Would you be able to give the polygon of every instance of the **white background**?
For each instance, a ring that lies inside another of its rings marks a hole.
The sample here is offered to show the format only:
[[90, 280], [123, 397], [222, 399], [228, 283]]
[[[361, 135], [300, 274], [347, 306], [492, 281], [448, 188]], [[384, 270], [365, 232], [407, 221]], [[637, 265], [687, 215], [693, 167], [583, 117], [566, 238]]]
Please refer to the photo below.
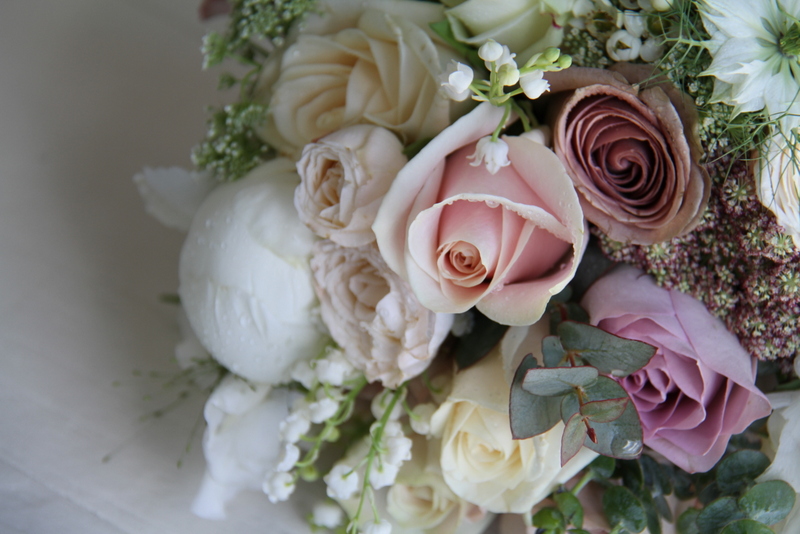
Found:
[[194, 518], [188, 510], [204, 471], [199, 439], [179, 470], [176, 466], [204, 401], [195, 397], [164, 418], [142, 423], [139, 417], [168, 403], [178, 391], [163, 391], [158, 380], [131, 375], [134, 370], [176, 373], [171, 357], [178, 334], [172, 307], [159, 303], [158, 294], [175, 291], [177, 260], [183, 235], [163, 227], [145, 213], [131, 177], [144, 166], [189, 166], [189, 150], [205, 134], [205, 105], [223, 102], [216, 90], [217, 72], [202, 72], [199, 45], [207, 28], [196, 18], [198, 0], [0, 0], [0, 529], [2, 533], [114, 534], [303, 533], [305, 503], [271, 506], [261, 494], [242, 495], [229, 509], [230, 519], [223, 524]]

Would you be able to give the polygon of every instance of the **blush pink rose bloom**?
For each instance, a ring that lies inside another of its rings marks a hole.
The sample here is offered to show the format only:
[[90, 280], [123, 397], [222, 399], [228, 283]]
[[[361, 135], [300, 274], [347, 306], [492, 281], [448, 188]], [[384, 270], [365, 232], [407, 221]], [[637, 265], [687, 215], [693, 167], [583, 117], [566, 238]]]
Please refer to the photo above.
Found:
[[420, 302], [434, 312], [461, 313], [474, 306], [495, 322], [512, 325], [529, 325], [540, 319], [550, 297], [563, 289], [572, 278], [585, 249], [588, 235], [577, 195], [563, 166], [552, 151], [527, 136], [505, 137], [510, 164], [491, 175], [485, 165], [471, 166], [469, 158], [476, 150], [477, 141], [491, 133], [502, 118], [504, 110], [483, 103], [438, 135], [400, 171], [383, 201], [373, 227], [381, 253], [390, 267], [408, 281]]
[[730, 437], [745, 430], [750, 423], [769, 414], [771, 409], [768, 399], [755, 385], [756, 362], [740, 345], [736, 337], [697, 300], [676, 290], [668, 290], [657, 286], [651, 277], [630, 266], [623, 266], [597, 281], [585, 294], [582, 304], [589, 314], [592, 323], [612, 334], [649, 343], [659, 348], [657, 353], [643, 369], [619, 381], [631, 397], [640, 415], [645, 444], [688, 472], [705, 472], [712, 468], [723, 455]]

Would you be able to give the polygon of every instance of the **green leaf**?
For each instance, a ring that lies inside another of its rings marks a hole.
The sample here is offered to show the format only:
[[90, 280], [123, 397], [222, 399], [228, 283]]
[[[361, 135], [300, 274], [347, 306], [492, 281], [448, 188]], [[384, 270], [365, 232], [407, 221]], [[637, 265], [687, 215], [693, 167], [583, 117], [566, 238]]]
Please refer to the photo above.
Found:
[[603, 456], [598, 456], [588, 467], [595, 472], [600, 478], [610, 478], [614, 473], [616, 465], [616, 461], [614, 458]]
[[717, 499], [706, 506], [697, 516], [696, 523], [700, 532], [704, 534], [719, 534], [724, 527], [732, 521], [745, 518], [744, 514], [739, 508], [735, 499], [729, 496]]
[[595, 381], [599, 375], [596, 368], [588, 366], [580, 366], [578, 367], [537, 368], [529, 370], [525, 376], [522, 386], [529, 393], [542, 396], [559, 396], [572, 392], [575, 387], [586, 387]]
[[631, 532], [637, 533], [643, 531], [647, 524], [646, 513], [644, 508], [638, 498], [627, 488], [623, 486], [612, 486], [604, 493], [602, 501], [605, 514], [612, 526], [620, 525], [624, 528]]
[[562, 435], [561, 446], [561, 466], [563, 466], [573, 457], [579, 452], [587, 436], [587, 429], [584, 418], [580, 413], [575, 413], [567, 422]]
[[578, 498], [569, 491], [554, 494], [553, 498], [557, 505], [559, 510], [563, 515], [567, 523], [568, 524], [581, 528], [583, 524], [583, 519], [584, 515], [583, 508]]
[[723, 460], [718, 464], [716, 469], [717, 483], [720, 489], [727, 494], [737, 493], [765, 471], [770, 464], [769, 458], [764, 454], [758, 451], [752, 450], [741, 450], [732, 454]]
[[644, 487], [644, 476], [641, 462], [637, 460], [626, 460], [617, 462], [618, 468], [615, 474], [616, 476], [621, 478], [624, 485], [636, 493], [643, 491]]
[[755, 485], [743, 496], [738, 501], [739, 506], [749, 518], [768, 525], [774, 524], [784, 519], [795, 505], [796, 493], [790, 485], [782, 480], [772, 480]]
[[701, 511], [695, 508], [689, 508], [681, 514], [676, 525], [679, 534], [700, 534], [700, 531], [696, 523], [696, 519]]
[[565, 350], [575, 352], [588, 363], [598, 368], [601, 373], [608, 374], [618, 377], [626, 376], [644, 367], [656, 352], [656, 348], [646, 343], [622, 338], [609, 333], [591, 325], [568, 321], [564, 321], [558, 327], [558, 334]]
[[522, 389], [522, 382], [528, 370], [537, 368], [538, 364], [536, 359], [529, 353], [522, 361], [515, 374], [510, 393], [509, 410], [511, 431], [514, 439], [525, 439], [546, 432], [561, 421], [560, 409], [561, 399], [557, 397], [544, 397], [533, 395]]
[[532, 519], [534, 526], [546, 529], [564, 529], [566, 526], [565, 519], [562, 514], [558, 510], [551, 508], [543, 508], [534, 515]]
[[751, 519], [741, 519], [728, 524], [721, 532], [721, 534], [774, 534], [773, 530], [763, 524]]
[[544, 364], [545, 367], [557, 368], [566, 361], [566, 353], [563, 348], [559, 339], [558, 336], [548, 336], [542, 339], [542, 349]]
[[474, 323], [471, 331], [467, 334], [457, 339], [454, 349], [454, 355], [459, 369], [462, 370], [478, 362], [490, 352], [497, 344], [503, 336], [509, 327], [494, 322], [476, 310], [473, 310]]
[[550, 320], [550, 333], [557, 333], [558, 325], [564, 321], [574, 321], [582, 323], [588, 323], [590, 319], [586, 311], [581, 306], [574, 302], [555, 302], [551, 298], [548, 309]]
[[652, 489], [653, 495], [667, 495], [671, 494], [673, 490], [671, 476], [671, 469], [667, 466], [659, 463], [649, 456], [643, 454], [639, 460], [642, 470], [645, 484]]
[[647, 528], [650, 534], [661, 534], [661, 524], [660, 520], [653, 497], [649, 491], [643, 491], [638, 496], [642, 503], [646, 513], [647, 523]]
[[616, 420], [621, 416], [630, 400], [627, 396], [621, 398], [587, 402], [581, 406], [580, 413], [588, 418], [591, 422], [602, 423], [609, 423]]
[[[609, 423], [592, 423], [591, 426], [598, 442], [594, 442], [588, 437], [583, 445], [603, 455], [623, 459], [633, 459], [640, 455], [643, 447], [641, 426], [638, 415], [632, 402], [629, 402], [619, 418]], [[589, 401], [599, 401], [611, 399], [617, 399], [627, 395], [623, 388], [613, 380], [607, 377], [599, 376], [593, 383], [583, 389]], [[567, 420], [575, 413], [579, 411], [579, 404], [577, 395], [565, 395], [561, 408], [562, 420]]]

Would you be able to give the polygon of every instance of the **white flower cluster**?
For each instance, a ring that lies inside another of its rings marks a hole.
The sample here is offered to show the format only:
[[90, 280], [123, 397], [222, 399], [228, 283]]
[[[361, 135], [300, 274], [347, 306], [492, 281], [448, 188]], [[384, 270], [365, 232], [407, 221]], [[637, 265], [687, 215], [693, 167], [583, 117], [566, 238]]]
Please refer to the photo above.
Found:
[[[606, 50], [611, 59], [618, 62], [640, 60], [650, 63], [657, 61], [663, 55], [663, 42], [649, 30], [647, 23], [648, 14], [658, 11], [664, 11], [672, 5], [672, 0], [624, 0], [619, 3], [620, 9], [607, 0], [579, 0], [573, 10], [576, 17], [569, 22], [571, 26], [587, 30], [594, 35], [602, 33], [606, 43]], [[601, 31], [595, 26], [598, 20], [615, 28], [610, 32], [606, 30]]]

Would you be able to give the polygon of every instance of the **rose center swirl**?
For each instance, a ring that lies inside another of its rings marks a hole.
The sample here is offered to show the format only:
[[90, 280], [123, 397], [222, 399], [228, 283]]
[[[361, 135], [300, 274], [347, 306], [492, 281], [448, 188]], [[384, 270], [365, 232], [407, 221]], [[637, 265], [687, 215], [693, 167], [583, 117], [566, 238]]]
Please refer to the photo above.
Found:
[[442, 244], [437, 251], [438, 258], [437, 263], [441, 275], [455, 284], [464, 287], [473, 287], [485, 281], [488, 273], [487, 269], [482, 260], [480, 251], [473, 244], [463, 241]]

